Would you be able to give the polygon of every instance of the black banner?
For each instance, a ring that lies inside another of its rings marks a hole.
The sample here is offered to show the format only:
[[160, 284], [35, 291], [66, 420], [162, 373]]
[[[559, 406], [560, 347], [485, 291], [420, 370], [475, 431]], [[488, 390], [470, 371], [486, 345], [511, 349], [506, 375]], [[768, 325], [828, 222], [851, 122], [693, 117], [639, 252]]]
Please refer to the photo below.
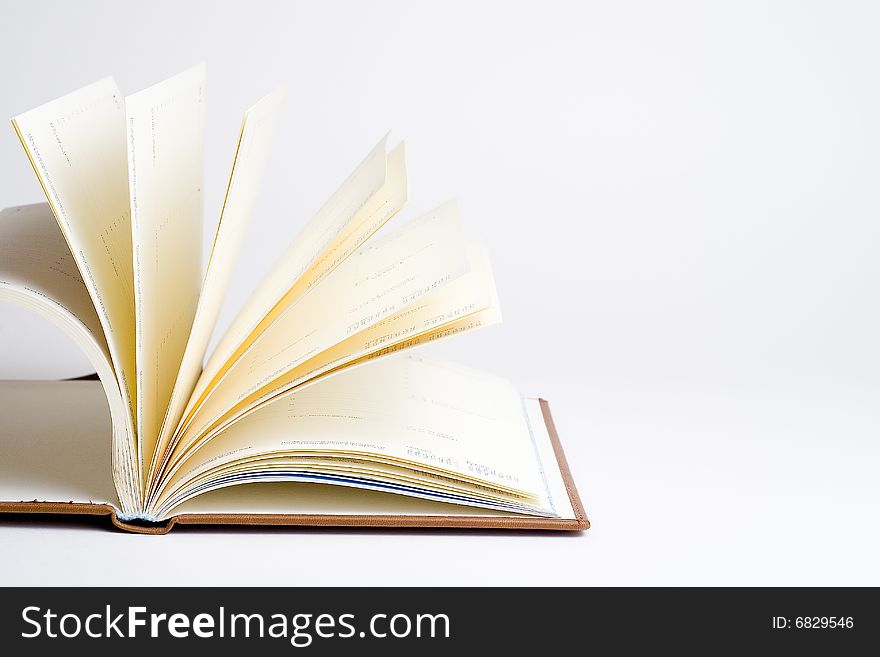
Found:
[[158, 649], [233, 646], [238, 650], [254, 647], [262, 654], [344, 654], [351, 652], [434, 655], [485, 647], [518, 655], [533, 652], [538, 655], [578, 647], [614, 645], [615, 650], [642, 648], [647, 644], [666, 650], [733, 648], [847, 650], [877, 644], [879, 606], [875, 589], [656, 589], [558, 589], [536, 588], [498, 589], [421, 588], [219, 589], [12, 589], [3, 589], [0, 610], [0, 643], [4, 654], [23, 654], [30, 649], [86, 649], [92, 654], [111, 654], [135, 645]]

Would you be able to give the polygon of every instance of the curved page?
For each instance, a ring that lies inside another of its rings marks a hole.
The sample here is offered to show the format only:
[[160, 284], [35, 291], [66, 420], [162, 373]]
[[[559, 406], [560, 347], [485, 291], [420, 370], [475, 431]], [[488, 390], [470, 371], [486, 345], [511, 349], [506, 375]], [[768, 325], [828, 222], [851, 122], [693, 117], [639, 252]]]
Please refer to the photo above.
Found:
[[48, 319], [68, 335], [82, 350], [97, 372], [109, 404], [112, 423], [112, 464], [113, 478], [124, 513], [134, 513], [139, 505], [139, 494], [136, 487], [133, 424], [127, 405], [114, 372], [107, 343], [98, 317], [78, 268], [49, 207], [45, 203], [4, 209], [0, 214], [0, 300], [16, 303]]
[[[501, 315], [487, 253], [478, 245], [470, 245], [471, 271], [443, 286], [432, 291], [407, 308], [355, 334], [330, 348], [319, 353], [238, 403], [213, 423], [188, 450], [188, 454], [196, 454], [200, 446], [240, 419], [266, 405], [315, 383], [329, 376], [339, 375], [343, 370], [363, 364], [371, 360], [464, 332], [500, 323]], [[185, 461], [185, 456], [166, 475], [172, 475]]]
[[277, 318], [281, 313], [348, 258], [402, 207], [407, 197], [407, 183], [403, 143], [386, 155], [387, 135], [377, 144], [363, 161], [309, 222], [253, 293], [210, 356], [185, 412], [182, 430], [217, 383], [249, 347]]
[[268, 384], [314, 356], [366, 328], [383, 320], [468, 272], [469, 266], [467, 248], [454, 204], [446, 204], [360, 251], [338, 268], [282, 313], [228, 372], [196, 416], [176, 447], [176, 454], [181, 454], [226, 412]]
[[[259, 480], [276, 481], [288, 476], [302, 481], [305, 473], [321, 475], [327, 483], [361, 486], [463, 504], [513, 509], [523, 502], [524, 492], [534, 501], [529, 506], [532, 513], [555, 515], [547, 505], [546, 483], [520, 395], [508, 381], [445, 362], [404, 356], [386, 359], [341, 374], [283, 398], [235, 424], [195, 454], [170, 490], [185, 491], [187, 478], [198, 490]], [[175, 501], [165, 498], [156, 510], [165, 515], [172, 510]], [[212, 469], [217, 473], [213, 480], [197, 477]], [[238, 467], [249, 459], [256, 467]], [[304, 458], [318, 458], [306, 468]], [[177, 495], [181, 502], [189, 495]]]
[[198, 66], [125, 99], [126, 125], [128, 129], [128, 165], [134, 258], [135, 339], [137, 372], [137, 425], [145, 479], [195, 318], [202, 281], [201, 256], [205, 66]]
[[15, 117], [13, 124], [42, 186], [97, 312], [122, 395], [133, 419], [135, 389], [134, 300], [132, 270], [132, 252], [124, 110], [122, 98], [112, 78], [107, 78]]
[[159, 463], [165, 449], [180, 420], [200, 374], [210, 339], [225, 297], [257, 197], [266, 160], [273, 140], [282, 94], [277, 90], [263, 98], [246, 112], [219, 222], [217, 228], [192, 327], [152, 459], [151, 477]]

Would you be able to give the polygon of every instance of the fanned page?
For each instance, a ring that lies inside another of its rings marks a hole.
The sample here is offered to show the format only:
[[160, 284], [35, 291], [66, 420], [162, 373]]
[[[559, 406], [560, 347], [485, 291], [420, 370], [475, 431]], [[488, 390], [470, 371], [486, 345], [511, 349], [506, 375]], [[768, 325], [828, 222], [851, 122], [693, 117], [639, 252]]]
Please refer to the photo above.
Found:
[[[44, 191], [93, 303], [104, 334], [120, 392], [128, 408], [129, 436], [132, 443], [128, 448], [133, 458], [136, 453], [135, 418], [136, 371], [135, 356], [135, 325], [130, 215], [126, 158], [125, 112], [122, 98], [113, 78], [107, 78], [13, 118], [13, 124]], [[140, 480], [140, 471], [132, 465], [134, 481]]]
[[161, 463], [164, 452], [180, 420], [200, 374], [210, 339], [228, 289], [235, 263], [248, 227], [278, 119], [282, 96], [281, 90], [277, 90], [262, 99], [246, 112], [226, 193], [192, 327], [153, 457], [150, 473], [152, 478]]
[[[313, 287], [296, 302], [287, 307], [229, 370], [208, 399], [224, 407], [230, 393], [239, 401], [307, 359], [401, 309], [425, 294], [466, 273], [468, 269], [466, 243], [454, 206], [449, 204], [394, 232], [383, 240], [366, 248]], [[211, 416], [206, 405], [199, 414]]]
[[211, 443], [197, 452], [168, 484], [153, 511], [158, 518], [172, 515], [176, 506], [200, 493], [232, 485], [262, 481], [309, 481], [364, 488], [532, 515], [555, 517], [547, 482], [541, 467], [522, 398], [507, 381], [449, 363], [397, 355], [332, 377], [265, 407], [223, 432]]
[[207, 363], [184, 415], [187, 422], [218, 380], [283, 310], [355, 252], [404, 205], [407, 195], [407, 184], [403, 143], [386, 155], [387, 137], [384, 137], [309, 222], [251, 296], [221, 340]]
[[206, 440], [247, 414], [298, 388], [350, 367], [431, 341], [501, 322], [501, 315], [487, 254], [481, 247], [470, 243], [468, 247], [471, 271], [426, 294], [399, 311], [361, 330], [310, 358], [241, 400], [211, 424], [210, 430], [201, 437]]
[[[454, 204], [449, 203], [401, 228], [359, 252], [313, 286], [294, 303], [286, 308], [227, 372], [199, 410], [176, 446], [173, 459], [177, 461], [210, 437], [210, 432], [231, 409], [256, 395], [264, 399], [294, 385], [286, 376], [281, 386], [276, 381], [298, 368], [301, 381], [316, 374], [315, 361], [336, 345], [356, 346], [346, 340], [391, 317], [470, 272], [470, 256]], [[490, 301], [490, 295], [482, 288], [483, 295], [470, 301], [484, 308]], [[468, 289], [454, 288], [460, 303], [467, 295]], [[427, 312], [441, 310], [427, 306]], [[345, 355], [336, 357], [344, 361]]]
[[202, 279], [201, 256], [205, 71], [203, 66], [198, 66], [168, 80], [126, 98], [125, 110], [128, 133], [128, 166], [134, 259], [135, 339], [137, 371], [137, 422], [142, 467], [145, 479], [182, 361], [197, 309]]

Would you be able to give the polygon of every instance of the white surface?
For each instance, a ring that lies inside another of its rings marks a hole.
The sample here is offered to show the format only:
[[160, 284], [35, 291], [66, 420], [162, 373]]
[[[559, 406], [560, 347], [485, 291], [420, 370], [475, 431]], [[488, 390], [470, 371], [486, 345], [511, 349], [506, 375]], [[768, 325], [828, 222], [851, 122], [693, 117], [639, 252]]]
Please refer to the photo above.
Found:
[[[880, 584], [877, 471], [880, 429], [879, 262], [880, 91], [874, 82], [879, 52], [880, 8], [871, 3], [486, 3], [256, 3], [253, 18], [236, 2], [228, 14], [205, 4], [156, 5], [132, 27], [127, 8], [34, 3], [4, 5], [0, 29], [0, 55], [6, 63], [0, 113], [8, 117], [111, 72], [127, 94], [204, 59], [209, 68], [206, 192], [207, 224], [216, 221], [241, 112], [280, 79], [290, 85], [287, 118], [224, 317], [225, 322], [299, 228], [389, 126], [407, 140], [412, 199], [403, 216], [411, 218], [454, 195], [472, 232], [489, 245], [506, 316], [503, 327], [439, 344], [432, 352], [511, 377], [525, 393], [548, 397], [593, 527], [582, 536], [371, 532], [177, 532], [155, 538], [103, 532], [92, 526], [0, 525], [0, 583], [461, 584]], [[74, 349], [36, 339], [48, 330], [5, 307], [0, 316], [0, 377], [77, 374], [85, 370]], [[11, 129], [0, 133], [0, 206], [41, 200], [41, 193]], [[123, 553], [129, 568], [86, 569], [97, 559], [117, 559]], [[34, 336], [25, 349], [9, 339]], [[293, 207], [278, 201], [295, 188]], [[308, 159], [329, 144], [327, 159]]]

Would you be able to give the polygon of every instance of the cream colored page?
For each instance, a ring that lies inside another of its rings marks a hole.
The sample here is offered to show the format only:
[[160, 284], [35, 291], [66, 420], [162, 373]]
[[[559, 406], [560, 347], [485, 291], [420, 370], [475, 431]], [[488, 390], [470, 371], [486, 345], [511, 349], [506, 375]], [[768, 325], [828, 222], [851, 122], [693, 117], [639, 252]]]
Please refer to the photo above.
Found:
[[295, 283], [260, 324], [249, 339], [255, 340], [283, 309], [297, 300], [300, 296], [319, 283], [337, 267], [360, 248], [393, 216], [402, 208], [407, 199], [407, 182], [404, 144], [400, 143], [387, 155], [386, 166], [386, 178], [381, 188], [368, 199], [352, 216], [329, 244], [324, 247], [321, 253], [297, 279]]
[[13, 123], [42, 186], [95, 307], [123, 396], [134, 419], [135, 373], [135, 325], [132, 268], [131, 230], [126, 159], [125, 117], [122, 98], [112, 78], [107, 78], [16, 117]]
[[173, 509], [172, 515], [227, 513], [355, 515], [435, 515], [498, 517], [516, 517], [516, 514], [397, 495], [381, 492], [320, 484], [287, 481], [282, 483], [261, 483], [254, 485], [235, 486], [198, 496]]
[[268, 155], [272, 144], [283, 94], [278, 90], [264, 97], [246, 112], [224, 202], [191, 331], [181, 363], [156, 450], [157, 456], [164, 448], [178, 424], [200, 373], [210, 338], [223, 303], [240, 249], [250, 221]]
[[394, 346], [403, 344], [418, 336], [427, 335], [442, 327], [456, 325], [465, 318], [481, 316], [485, 325], [500, 322], [500, 314], [488, 257], [482, 247], [471, 243], [469, 247], [469, 271], [446, 284], [429, 292], [402, 310], [369, 326], [311, 358], [257, 392], [257, 398], [249, 397], [246, 401], [252, 404], [262, 402], [319, 376], [374, 354], [390, 353]]
[[[500, 312], [493, 306], [403, 341], [396, 342], [377, 352], [371, 352], [359, 359], [347, 362], [344, 368], [332, 371], [326, 376], [309, 379], [301, 386], [281, 392], [267, 393], [255, 399], [251, 399], [237, 406], [234, 412], [225, 416], [221, 422], [205, 436], [201, 437], [184, 457], [169, 470], [166, 482], [161, 488], [163, 496], [167, 495], [171, 485], [168, 481], [179, 481], [184, 473], [196, 474], [203, 469], [192, 465], [192, 463], [202, 463], [202, 447], [221, 435], [231, 426], [252, 414], [260, 412], [270, 405], [283, 402], [286, 398], [303, 390], [308, 386], [316, 385], [332, 377], [344, 376], [355, 368], [363, 366], [378, 358], [387, 357], [402, 351], [433, 341], [500, 322]], [[263, 455], [259, 447], [251, 449], [249, 446], [245, 451], [233, 450], [228, 454], [230, 461], [240, 458], [258, 457]], [[226, 461], [210, 462], [211, 467]]]
[[134, 427], [127, 402], [122, 396], [100, 321], [82, 276], [49, 206], [43, 203], [4, 209], [0, 214], [0, 301], [11, 301], [53, 322], [81, 349], [99, 376], [104, 392], [104, 412], [109, 407], [112, 420], [111, 464], [113, 477], [123, 509], [128, 512], [134, 512], [141, 501], [135, 471]]
[[[270, 312], [285, 296], [298, 279], [309, 270], [348, 227], [355, 223], [371, 199], [384, 189], [386, 180], [386, 136], [377, 144], [363, 161], [310, 221], [250, 297], [210, 356], [193, 394], [193, 402], [187, 408], [188, 415], [196, 403], [240, 347]], [[385, 220], [404, 203], [397, 194], [389, 194], [390, 211]], [[394, 193], [399, 185], [398, 178], [395, 183]], [[405, 171], [402, 175], [405, 191]]]
[[542, 497], [545, 486], [519, 393], [507, 381], [445, 362], [421, 359], [410, 356], [396, 356], [350, 370], [280, 399], [236, 423], [198, 451], [186, 464], [193, 473], [226, 460], [230, 462], [259, 454], [356, 452], [413, 463]]
[[455, 205], [448, 203], [397, 231], [374, 246], [365, 248], [313, 288], [297, 302], [287, 308], [228, 372], [193, 419], [187, 434], [193, 439], [222, 414], [259, 389], [311, 357], [391, 315], [467, 272], [469, 265], [467, 249]]
[[225, 478], [244, 475], [258, 475], [261, 480], [277, 475], [288, 476], [293, 473], [306, 472], [325, 474], [352, 475], [374, 479], [379, 481], [415, 485], [434, 492], [464, 495], [492, 502], [522, 504], [532, 506], [535, 501], [524, 496], [486, 484], [445, 474], [434, 469], [372, 455], [355, 452], [310, 451], [290, 454], [280, 453], [242, 458], [217, 466], [211, 463], [197, 476], [185, 471], [181, 484], [172, 491], [163, 494], [162, 507], [166, 507], [168, 503], [205, 485], [212, 485]]
[[334, 485], [386, 490], [388, 485], [408, 487], [403, 490], [394, 490], [395, 494], [408, 495], [453, 503], [449, 496], [457, 497], [457, 502], [479, 507], [497, 508], [532, 515], [550, 516], [554, 515], [544, 496], [526, 495], [496, 488], [490, 484], [464, 479], [411, 463], [386, 461], [380, 458], [347, 452], [342, 454], [310, 452], [305, 454], [260, 457], [237, 461], [220, 467], [209, 467], [200, 475], [182, 480], [174, 489], [167, 492], [155, 507], [150, 507], [149, 516], [166, 517], [178, 505], [191, 498], [219, 488], [254, 482], [266, 483], [275, 481], [292, 482], [312, 479], [315, 475], [322, 478], [332, 477]]
[[[402, 142], [388, 154], [386, 180], [380, 190], [373, 195], [337, 235], [334, 240], [299, 278], [282, 299], [261, 321], [214, 377], [212, 384], [222, 379], [226, 372], [237, 360], [280, 315], [285, 309], [316, 285], [359, 248], [401, 208], [407, 199], [407, 183], [404, 146]], [[187, 408], [186, 421], [180, 429], [186, 429], [193, 414], [202, 404], [206, 396], [212, 392], [213, 385], [201, 390], [199, 398], [194, 397]]]
[[482, 247], [472, 244], [469, 248], [471, 270], [447, 284], [426, 294], [409, 307], [363, 330], [309, 359], [238, 403], [213, 422], [193, 440], [187, 441], [186, 453], [178, 453], [178, 460], [166, 473], [166, 480], [176, 473], [189, 455], [199, 458], [197, 453], [201, 446], [233, 423], [305, 385], [314, 385], [323, 375], [341, 376], [343, 369], [365, 363], [373, 358], [384, 356], [428, 342], [499, 323], [501, 315], [488, 256]]
[[[377, 351], [369, 351], [359, 358], [352, 358], [344, 348], [352, 349], [350, 344], [337, 345], [293, 370], [290, 374], [274, 382], [237, 405], [212, 425], [210, 430], [189, 443], [188, 453], [182, 456], [166, 473], [165, 481], [179, 478], [181, 472], [190, 472], [189, 458], [199, 461], [201, 447], [233, 424], [271, 404], [278, 403], [291, 394], [295, 394], [306, 386], [315, 385], [330, 376], [343, 376], [353, 368], [363, 366], [375, 359], [384, 357], [434, 341], [499, 323], [502, 319], [496, 297], [490, 306], [474, 313], [462, 315], [458, 318], [410, 337], [400, 336], [394, 340], [387, 342]], [[378, 331], [368, 329], [351, 339], [351, 343], [367, 343], [373, 341], [372, 336], [378, 337], [381, 330], [395, 326], [404, 329], [408, 321], [419, 322], [405, 311], [391, 319], [391, 324], [379, 323], [385, 325]], [[450, 297], [444, 300], [461, 309], [470, 305], [465, 298], [454, 299]], [[443, 310], [442, 304], [432, 305], [433, 310]], [[168, 488], [164, 483], [160, 488], [164, 496]], [[458, 314], [453, 308], [449, 314]], [[460, 279], [447, 287], [456, 285]]]
[[136, 333], [136, 355], [138, 375], [137, 418], [144, 468], [148, 468], [195, 316], [202, 279], [201, 255], [205, 66], [198, 66], [125, 99], [126, 123], [128, 130], [128, 157], [134, 262]]
[[211, 426], [207, 438], [231, 424], [247, 413], [289, 391], [327, 373], [357, 362], [392, 353], [426, 341], [501, 322], [501, 317], [488, 259], [482, 248], [472, 244], [470, 251], [470, 272], [427, 294], [409, 307], [366, 328], [312, 357], [241, 401]]
[[0, 283], [24, 288], [51, 300], [77, 319], [90, 333], [103, 350], [109, 363], [110, 355], [100, 321], [80, 272], [48, 205], [41, 203], [4, 209], [0, 213]]
[[[0, 500], [9, 501], [89, 502], [111, 504], [119, 508], [121, 503], [114, 489], [107, 439], [111, 427], [107, 417], [107, 400], [99, 383], [94, 381], [0, 381]], [[8, 533], [9, 526], [5, 525], [6, 534], [3, 543], [5, 549], [12, 550], [16, 542]], [[51, 538], [43, 536], [44, 545], [50, 544]], [[54, 544], [63, 546], [62, 538]]]

